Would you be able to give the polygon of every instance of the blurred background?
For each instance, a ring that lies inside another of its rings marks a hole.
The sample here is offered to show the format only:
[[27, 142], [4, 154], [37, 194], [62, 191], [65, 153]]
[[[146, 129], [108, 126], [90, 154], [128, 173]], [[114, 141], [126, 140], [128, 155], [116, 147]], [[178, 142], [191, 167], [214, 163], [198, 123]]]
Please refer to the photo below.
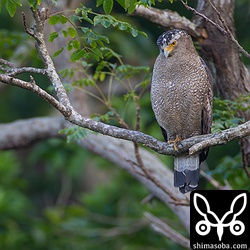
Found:
[[[187, 237], [187, 233], [172, 211], [159, 201], [155, 199], [145, 204], [144, 200], [149, 194], [148, 190], [135, 180], [127, 173], [105, 160], [87, 151], [73, 142], [68, 143], [63, 139], [56, 138], [36, 142], [24, 148], [0, 151], [0, 249], [33, 249], [61, 249], [121, 249], [125, 250], [156, 249], [183, 249], [152, 230], [142, 212], [148, 211], [166, 220], [175, 229]], [[132, 15], [127, 15], [122, 7], [115, 2], [112, 14], [118, 19], [129, 23], [147, 34], [147, 38], [142, 35], [134, 37], [130, 34], [111, 27], [107, 29], [101, 26], [94, 27], [87, 22], [82, 25], [108, 37], [110, 41], [109, 47], [121, 56], [124, 65], [141, 66], [146, 67], [130, 79], [131, 84], [140, 97], [139, 102], [141, 110], [141, 131], [163, 140], [160, 130], [155, 120], [151, 107], [149, 93], [149, 84], [153, 63], [159, 52], [155, 42], [164, 29], [142, 18]], [[0, 57], [21, 66], [44, 67], [36, 52], [33, 41], [23, 30], [21, 11], [26, 13], [28, 22], [32, 23], [29, 7], [25, 3], [18, 10], [12, 19], [3, 7], [0, 16]], [[44, 101], [34, 94], [25, 90], [0, 83], [0, 123], [7, 123], [28, 118], [54, 115], [53, 109]], [[226, 179], [233, 188], [250, 190], [250, 185], [245, 173], [242, 168], [240, 149], [238, 141], [233, 141], [224, 146], [212, 147], [207, 162], [202, 169], [222, 184]], [[235, 22], [237, 38], [246, 51], [250, 51], [250, 3], [246, 0], [237, 0], [235, 4]], [[119, 85], [112, 97], [112, 104], [116, 111], [129, 126], [134, 130], [136, 118], [134, 103], [128, 95], [127, 89]], [[227, 114], [235, 112], [233, 104], [219, 101], [214, 103], [214, 131], [227, 127]], [[108, 108], [95, 98], [88, 96], [89, 113], [99, 118], [107, 112]], [[191, 19], [192, 14], [185, 9], [178, 0], [172, 4], [167, 1], [156, 3], [156, 7], [171, 9]], [[102, 7], [96, 8], [96, 1], [88, 1], [84, 0], [83, 4], [98, 13], [103, 13]], [[49, 89], [49, 83], [45, 77], [37, 75], [35, 81], [45, 89]], [[168, 166], [172, 167], [172, 156], [159, 156]], [[99, 86], [103, 93], [107, 96], [107, 81], [103, 80]], [[202, 177], [200, 188], [213, 188]], [[88, 86], [86, 90], [98, 96], [96, 89]], [[243, 60], [248, 67], [250, 60], [243, 57]], [[21, 79], [28, 79], [28, 75], [22, 74]], [[90, 58], [90, 62], [95, 66], [95, 62]], [[111, 119], [110, 123], [118, 124]], [[192, 1], [194, 7], [197, 1]], [[140, 82], [140, 86], [135, 86]]]

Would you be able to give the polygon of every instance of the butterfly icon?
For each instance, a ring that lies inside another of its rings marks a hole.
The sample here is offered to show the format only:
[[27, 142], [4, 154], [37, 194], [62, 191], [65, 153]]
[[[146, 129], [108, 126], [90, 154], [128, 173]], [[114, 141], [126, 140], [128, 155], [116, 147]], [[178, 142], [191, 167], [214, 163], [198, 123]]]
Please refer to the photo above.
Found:
[[[235, 219], [245, 210], [247, 203], [247, 194], [243, 193], [236, 196], [231, 203], [230, 210], [225, 213], [220, 220], [214, 212], [210, 210], [210, 206], [206, 198], [202, 195], [198, 193], [195, 193], [193, 199], [193, 203], [196, 210], [204, 219], [196, 223], [195, 229], [198, 234], [202, 236], [208, 235], [212, 227], [217, 228], [217, 234], [220, 242], [221, 242], [225, 227], [229, 227], [231, 233], [236, 236], [243, 234], [245, 230], [245, 226], [242, 221]], [[205, 202], [206, 211], [204, 213], [204, 205], [202, 210], [198, 205], [198, 200], [201, 199], [199, 202], [203, 202], [203, 206]], [[243, 199], [243, 204], [241, 208], [237, 211], [240, 203], [240, 199]], [[225, 220], [232, 218], [230, 222], [225, 223]], [[235, 204], [238, 203], [236, 208]]]

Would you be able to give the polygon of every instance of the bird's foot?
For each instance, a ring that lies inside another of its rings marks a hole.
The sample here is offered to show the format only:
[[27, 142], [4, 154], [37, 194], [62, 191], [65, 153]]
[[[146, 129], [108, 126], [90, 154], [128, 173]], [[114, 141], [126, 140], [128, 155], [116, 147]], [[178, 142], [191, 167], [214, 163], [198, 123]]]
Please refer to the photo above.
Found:
[[173, 147], [174, 145], [174, 150], [177, 151], [178, 151], [178, 147], [177, 146], [178, 142], [180, 142], [182, 140], [180, 136], [176, 136], [176, 139], [174, 140], [168, 140], [168, 142], [166, 143], [171, 144], [173, 143], [174, 144]]

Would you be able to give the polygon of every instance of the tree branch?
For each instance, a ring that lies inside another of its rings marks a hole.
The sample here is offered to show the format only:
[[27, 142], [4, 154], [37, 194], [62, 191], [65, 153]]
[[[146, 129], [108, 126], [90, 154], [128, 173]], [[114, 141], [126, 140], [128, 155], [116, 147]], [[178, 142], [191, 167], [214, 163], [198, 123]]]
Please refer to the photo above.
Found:
[[[32, 81], [30, 82], [26, 82], [0, 73], [0, 81], [9, 84], [21, 87], [30, 90], [38, 95], [54, 106], [57, 110], [63, 114], [64, 118], [74, 124], [91, 130], [99, 133], [117, 138], [135, 142], [142, 144], [147, 147], [161, 154], [174, 155], [182, 154], [187, 152], [190, 147], [189, 153], [194, 154], [198, 152], [207, 147], [217, 145], [224, 144], [234, 139], [238, 139], [243, 138], [250, 135], [250, 121], [247, 122], [234, 128], [232, 128], [219, 132], [213, 134], [193, 137], [185, 140], [181, 141], [178, 146], [178, 152], [175, 151], [173, 145], [168, 145], [167, 143], [160, 141], [153, 137], [142, 132], [125, 129], [114, 126], [108, 125], [82, 116], [74, 110], [71, 105], [71, 111], [69, 116], [68, 108], [63, 105], [45, 91], [43, 90]], [[54, 84], [57, 86], [57, 82]], [[59, 87], [57, 89], [59, 92]]]
[[5, 124], [0, 124], [0, 149], [3, 150], [23, 147], [28, 145], [34, 141], [41, 139], [59, 137], [58, 131], [65, 127], [65, 120], [61, 117], [54, 117], [50, 118], [46, 117], [44, 118], [35, 118], [24, 120], [16, 121], [11, 123]]
[[188, 249], [190, 249], [190, 241], [186, 238], [174, 230], [168, 225], [162, 221], [158, 218], [149, 213], [145, 212], [144, 215], [148, 218], [151, 223], [152, 228], [157, 232], [162, 234], [171, 240], [180, 245]]
[[219, 132], [209, 135], [208, 138], [206, 138], [203, 140], [193, 145], [189, 150], [189, 154], [194, 154], [200, 151], [205, 148], [209, 147], [209, 146], [225, 144], [234, 139], [238, 139], [246, 137], [250, 135], [250, 121], [249, 121], [236, 127], [232, 128]]
[[161, 10], [151, 7], [147, 7], [147, 8], [141, 5], [139, 7], [138, 5], [133, 13], [135, 15], [137, 15], [143, 17], [151, 21], [152, 22], [157, 24], [163, 27], [173, 27], [186, 30], [187, 32], [193, 36], [197, 37], [201, 37], [202, 35], [201, 30], [199, 30], [197, 26], [195, 24], [185, 17], [181, 16], [176, 12], [170, 10], [164, 9], [166, 10]]
[[5, 74], [0, 74], [0, 81], [7, 84], [20, 87], [25, 89], [30, 90], [45, 100], [53, 106], [66, 117], [67, 117], [69, 113], [67, 108], [57, 101], [53, 96], [49, 94], [38, 86], [38, 84], [37, 86], [34, 79], [31, 75], [30, 78], [31, 78], [30, 82], [22, 81], [24, 80], [17, 79], [11, 76], [9, 76]]

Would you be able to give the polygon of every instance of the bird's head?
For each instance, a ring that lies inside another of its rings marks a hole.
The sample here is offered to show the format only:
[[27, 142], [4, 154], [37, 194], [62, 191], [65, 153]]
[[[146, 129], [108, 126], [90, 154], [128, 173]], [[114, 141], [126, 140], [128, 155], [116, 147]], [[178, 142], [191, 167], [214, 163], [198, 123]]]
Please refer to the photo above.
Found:
[[181, 44], [184, 39], [190, 36], [185, 32], [186, 31], [175, 29], [174, 29], [163, 33], [157, 40], [157, 44], [161, 52], [165, 54], [164, 55], [166, 58], [173, 54], [176, 50], [177, 47], [179, 47], [179, 43]]

